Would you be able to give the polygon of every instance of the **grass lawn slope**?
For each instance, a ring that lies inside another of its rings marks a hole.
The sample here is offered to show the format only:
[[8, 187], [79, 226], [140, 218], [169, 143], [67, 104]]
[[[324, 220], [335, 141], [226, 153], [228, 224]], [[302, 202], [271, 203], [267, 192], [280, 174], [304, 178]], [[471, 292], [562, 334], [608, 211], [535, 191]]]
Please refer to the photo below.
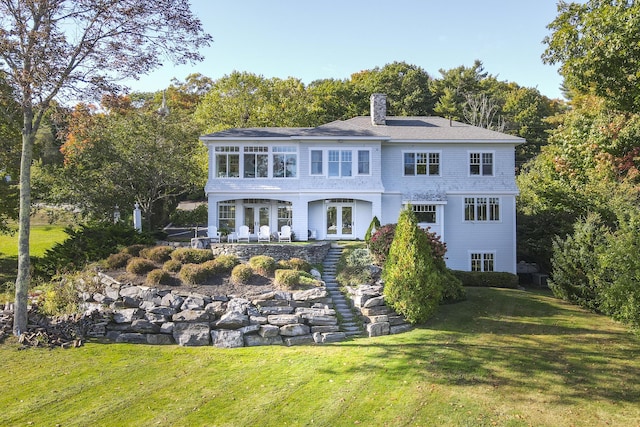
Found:
[[305, 426], [398, 426], [402, 425], [437, 426], [640, 426], [640, 339], [604, 316], [594, 315], [544, 294], [502, 289], [470, 288], [466, 302], [441, 307], [436, 318], [409, 333], [368, 339], [364, 338], [323, 346], [261, 347], [229, 349], [89, 343], [78, 349], [61, 350], [19, 349], [13, 338], [0, 346], [0, 365], [6, 374], [0, 399], [0, 425], [135, 426]]

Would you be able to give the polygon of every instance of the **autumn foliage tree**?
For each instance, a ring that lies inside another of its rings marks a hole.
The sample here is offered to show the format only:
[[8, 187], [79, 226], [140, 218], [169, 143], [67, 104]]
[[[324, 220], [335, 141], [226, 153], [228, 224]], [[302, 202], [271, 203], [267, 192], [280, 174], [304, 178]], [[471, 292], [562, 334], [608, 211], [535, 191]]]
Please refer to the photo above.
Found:
[[13, 333], [19, 335], [27, 329], [27, 292], [30, 280], [29, 241], [30, 228], [29, 219], [31, 204], [31, 168], [35, 136], [42, 122], [43, 116], [54, 99], [71, 99], [120, 90], [117, 83], [128, 78], [136, 78], [160, 66], [165, 58], [177, 64], [202, 60], [198, 49], [209, 44], [212, 38], [203, 32], [200, 21], [192, 15], [188, 0], [0, 0], [0, 71], [6, 73], [6, 80], [15, 92], [22, 116], [22, 149], [20, 167], [19, 245], [18, 269]]

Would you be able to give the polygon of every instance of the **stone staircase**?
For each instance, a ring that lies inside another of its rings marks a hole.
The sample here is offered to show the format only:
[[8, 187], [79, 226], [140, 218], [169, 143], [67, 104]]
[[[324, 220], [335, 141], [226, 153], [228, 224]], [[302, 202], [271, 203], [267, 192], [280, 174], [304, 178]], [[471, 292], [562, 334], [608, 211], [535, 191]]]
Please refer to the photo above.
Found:
[[336, 267], [342, 253], [342, 248], [335, 244], [333, 244], [323, 261], [323, 268], [322, 279], [324, 280], [326, 288], [333, 302], [339, 321], [340, 331], [344, 332], [347, 337], [362, 336], [364, 331], [357, 320], [357, 318], [347, 299], [339, 289], [339, 285], [336, 280]]

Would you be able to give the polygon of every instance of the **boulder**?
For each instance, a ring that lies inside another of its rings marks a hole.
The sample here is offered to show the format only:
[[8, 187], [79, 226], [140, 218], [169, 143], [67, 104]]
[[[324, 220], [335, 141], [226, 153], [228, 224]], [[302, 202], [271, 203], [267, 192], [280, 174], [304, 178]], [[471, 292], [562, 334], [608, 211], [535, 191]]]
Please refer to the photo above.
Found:
[[134, 333], [123, 333], [119, 334], [115, 341], [118, 343], [145, 344], [147, 344], [147, 339], [146, 334], [140, 333]]
[[173, 337], [176, 343], [182, 346], [205, 346], [210, 344], [211, 339], [210, 332], [210, 328], [208, 323], [195, 323], [179, 322], [174, 324], [173, 333]]
[[177, 313], [172, 316], [172, 320], [175, 322], [209, 322], [211, 319], [211, 314], [202, 309], [187, 309]]
[[150, 322], [149, 320], [143, 319], [137, 319], [132, 321], [131, 327], [131, 331], [139, 333], [160, 333], [160, 327], [158, 324]]
[[304, 335], [292, 336], [284, 338], [283, 341], [285, 345], [289, 346], [305, 344], [314, 343], [313, 335], [309, 334], [308, 335]]
[[322, 287], [316, 287], [311, 289], [302, 291], [292, 292], [292, 299], [298, 301], [308, 301], [321, 299], [327, 297], [328, 295], [326, 288]]
[[381, 306], [385, 304], [384, 300], [384, 296], [379, 296], [368, 299], [366, 302], [365, 301], [362, 307], [366, 308], [378, 306]]
[[294, 308], [287, 305], [285, 306], [268, 306], [260, 307], [260, 314], [268, 316], [269, 315], [285, 314], [289, 314], [293, 313], [295, 309]]
[[267, 325], [260, 325], [260, 327], [258, 331], [258, 333], [261, 337], [268, 338], [274, 337], [279, 335], [280, 331], [280, 329], [278, 326], [266, 324]]
[[390, 334], [396, 334], [403, 333], [409, 331], [413, 328], [412, 325], [408, 324], [409, 323], [405, 323], [403, 324], [390, 326]]
[[206, 305], [204, 309], [216, 317], [219, 317], [223, 315], [226, 311], [226, 306], [224, 302], [220, 301], [215, 301], [215, 300], [210, 303]]
[[131, 286], [125, 286], [121, 287], [119, 293], [121, 298], [128, 297], [133, 298], [137, 298], [139, 297], [140, 289], [138, 286], [133, 285]]
[[148, 345], [149, 344], [156, 345], [168, 345], [175, 344], [175, 342], [172, 336], [171, 335], [163, 334], [147, 334], [146, 336]]
[[210, 332], [213, 346], [220, 348], [231, 348], [242, 347], [244, 346], [243, 333], [238, 330], [230, 330], [221, 329], [217, 330], [213, 330]]
[[377, 336], [388, 335], [390, 330], [390, 326], [388, 322], [383, 322], [381, 323], [370, 323], [366, 325], [366, 329], [369, 337], [373, 337]]
[[127, 308], [125, 309], [118, 309], [114, 310], [113, 315], [113, 321], [116, 323], [130, 323], [136, 319], [142, 318], [144, 312], [137, 308]]
[[240, 312], [234, 311], [225, 313], [218, 321], [214, 322], [217, 329], [238, 329], [244, 326], [249, 325], [249, 316]]
[[161, 305], [173, 308], [177, 310], [181, 307], [185, 299], [178, 295], [171, 293], [170, 293], [166, 295], [161, 299]]
[[205, 301], [203, 297], [196, 295], [188, 295], [184, 300], [184, 301], [180, 307], [181, 310], [200, 309], [204, 309], [205, 305]]
[[255, 335], [244, 335], [244, 342], [247, 347], [253, 346], [278, 345], [282, 345], [283, 343], [282, 337], [280, 335], [267, 337], [263, 337], [259, 335]]
[[314, 326], [318, 326], [337, 325], [337, 319], [335, 316], [319, 315], [315, 315], [311, 314], [309, 315], [303, 315], [303, 318], [308, 325]]
[[285, 336], [291, 336], [310, 335], [310, 329], [308, 325], [301, 324], [290, 324], [284, 325], [280, 327], [280, 335]]
[[297, 315], [293, 314], [282, 314], [278, 315], [271, 315], [267, 316], [268, 323], [273, 325], [280, 326], [291, 324], [295, 324], [300, 323], [301, 318]]

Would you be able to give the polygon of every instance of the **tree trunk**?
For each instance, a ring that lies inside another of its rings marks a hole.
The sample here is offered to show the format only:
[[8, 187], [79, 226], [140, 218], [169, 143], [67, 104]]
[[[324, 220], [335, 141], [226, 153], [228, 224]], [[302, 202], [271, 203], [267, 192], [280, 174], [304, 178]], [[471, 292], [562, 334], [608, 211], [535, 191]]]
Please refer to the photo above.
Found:
[[27, 309], [28, 301], [28, 290], [30, 282], [30, 255], [29, 238], [30, 234], [31, 178], [31, 165], [33, 153], [34, 135], [34, 131], [32, 127], [33, 119], [33, 112], [25, 108], [24, 115], [24, 126], [22, 136], [22, 149], [20, 173], [20, 196], [19, 219], [18, 250], [18, 272], [16, 282], [13, 333], [17, 336], [26, 332], [28, 317]]

